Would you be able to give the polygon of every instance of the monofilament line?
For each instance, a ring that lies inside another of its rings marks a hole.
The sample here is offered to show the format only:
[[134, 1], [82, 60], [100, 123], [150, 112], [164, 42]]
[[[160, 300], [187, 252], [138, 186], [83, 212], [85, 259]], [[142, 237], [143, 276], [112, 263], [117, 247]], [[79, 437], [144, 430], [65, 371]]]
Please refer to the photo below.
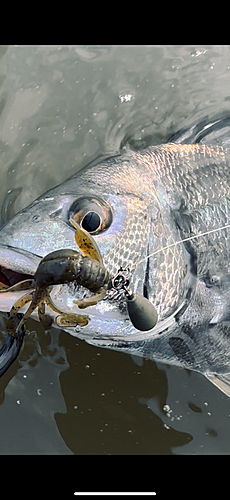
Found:
[[135, 268], [140, 264], [151, 257], [162, 251], [177, 245], [184, 242], [189, 241], [193, 239], [208, 235], [215, 232], [220, 231], [227, 228], [230, 228], [230, 224], [227, 224], [227, 225], [201, 233], [186, 238], [181, 240], [179, 240], [171, 244], [161, 248], [148, 255], [148, 256], [143, 259], [136, 264]]

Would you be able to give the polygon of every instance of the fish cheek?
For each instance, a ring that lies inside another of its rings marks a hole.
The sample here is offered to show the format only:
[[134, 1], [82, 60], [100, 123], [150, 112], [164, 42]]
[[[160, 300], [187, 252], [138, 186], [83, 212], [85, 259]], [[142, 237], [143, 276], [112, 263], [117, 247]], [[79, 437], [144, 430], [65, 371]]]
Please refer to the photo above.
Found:
[[[122, 222], [122, 226], [119, 227], [119, 232], [115, 233], [108, 251], [103, 256], [103, 262], [105, 266], [112, 274], [117, 273], [118, 268], [121, 267], [126, 268], [134, 266], [142, 259], [146, 257], [148, 249], [150, 229], [151, 227], [151, 218], [146, 208], [146, 204], [141, 200], [135, 199], [129, 199], [127, 205], [128, 205], [127, 214]], [[140, 274], [141, 267], [138, 267], [136, 272]]]

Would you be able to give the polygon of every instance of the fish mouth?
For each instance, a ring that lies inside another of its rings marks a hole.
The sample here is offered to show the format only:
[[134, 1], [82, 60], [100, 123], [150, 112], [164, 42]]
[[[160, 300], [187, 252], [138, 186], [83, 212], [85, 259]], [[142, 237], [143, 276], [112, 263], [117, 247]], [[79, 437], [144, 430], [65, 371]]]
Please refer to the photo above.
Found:
[[34, 275], [42, 257], [17, 247], [13, 247], [9, 245], [0, 244], [0, 311], [9, 311], [15, 301], [26, 292], [24, 291], [16, 291], [7, 293], [8, 289], [14, 285], [26, 279], [33, 279]]
[[[16, 301], [26, 293], [25, 290], [10, 290], [10, 287], [28, 279], [33, 280], [35, 273], [40, 262], [43, 257], [20, 248], [4, 245], [0, 243], [0, 311], [9, 311]], [[117, 304], [107, 304], [103, 301], [98, 303], [97, 306], [90, 306], [84, 311], [80, 310], [74, 303], [74, 300], [81, 299], [90, 292], [85, 288], [74, 281], [69, 283], [53, 286], [51, 293], [51, 298], [59, 309], [66, 313], [70, 313], [85, 314], [89, 315], [90, 319], [96, 316], [100, 322], [106, 319], [123, 318], [123, 314], [117, 311]], [[55, 318], [58, 315], [52, 311], [48, 307], [47, 312]], [[85, 326], [81, 332], [86, 332]], [[33, 289], [32, 285], [28, 290]], [[35, 310], [35, 318], [37, 314]], [[23, 307], [22, 312], [25, 312]]]
[[7, 290], [10, 287], [20, 282], [27, 279], [30, 279], [34, 276], [32, 275], [15, 271], [12, 269], [7, 268], [3, 266], [0, 266], [0, 288]]
[[[72, 335], [81, 338], [91, 343], [95, 342], [99, 344], [108, 343], [124, 339], [129, 340], [139, 339], [143, 339], [143, 332], [138, 333], [131, 323], [126, 308], [119, 300], [112, 301], [107, 298], [95, 305], [89, 307], [83, 311], [73, 304], [76, 299], [82, 299], [83, 295], [89, 293], [86, 289], [75, 282], [52, 286], [51, 297], [57, 307], [65, 313], [71, 313], [84, 314], [88, 315], [90, 319], [89, 324], [83, 327], [63, 328]], [[23, 290], [8, 291], [9, 288], [18, 283], [28, 279], [33, 280], [35, 273], [40, 262], [43, 257], [17, 247], [12, 247], [8, 245], [4, 245], [0, 243], [0, 309], [2, 312], [10, 310], [16, 301], [22, 297], [26, 292]], [[148, 295], [148, 266], [145, 272], [143, 288], [143, 295]], [[53, 318], [56, 324], [55, 318], [58, 315], [50, 310], [46, 310]], [[35, 310], [34, 316], [37, 320], [37, 313]]]

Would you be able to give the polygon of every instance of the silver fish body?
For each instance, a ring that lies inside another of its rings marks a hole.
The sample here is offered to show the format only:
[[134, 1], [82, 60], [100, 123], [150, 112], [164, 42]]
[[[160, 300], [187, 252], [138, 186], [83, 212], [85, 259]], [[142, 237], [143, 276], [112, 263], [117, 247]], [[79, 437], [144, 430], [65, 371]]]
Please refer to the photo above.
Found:
[[[114, 275], [120, 267], [131, 268], [132, 274], [130, 286], [133, 291], [146, 297], [153, 303], [158, 313], [159, 323], [149, 332], [139, 332], [130, 323], [124, 301], [106, 299], [87, 310], [91, 320], [88, 326], [65, 329], [70, 333], [83, 339], [90, 343], [176, 364], [207, 373], [210, 379], [217, 374], [230, 373], [230, 360], [228, 314], [230, 298], [229, 274], [230, 270], [229, 227], [198, 238], [193, 237], [230, 223], [230, 152], [220, 147], [167, 144], [160, 146], [153, 146], [139, 152], [128, 151], [125, 155], [114, 157], [86, 169], [42, 196], [12, 218], [0, 229], [0, 280], [6, 279], [11, 284], [17, 281], [17, 272], [34, 275], [40, 259], [50, 252], [64, 248], [76, 249], [73, 226], [68, 222], [71, 217], [79, 223], [87, 222], [95, 212], [101, 224], [93, 232], [107, 270]], [[81, 298], [84, 288], [71, 283], [53, 287], [52, 299], [61, 308], [68, 312], [80, 312], [72, 300]], [[22, 293], [18, 292], [0, 293], [0, 310], [7, 310]], [[174, 245], [178, 241], [191, 236], [192, 240]]]

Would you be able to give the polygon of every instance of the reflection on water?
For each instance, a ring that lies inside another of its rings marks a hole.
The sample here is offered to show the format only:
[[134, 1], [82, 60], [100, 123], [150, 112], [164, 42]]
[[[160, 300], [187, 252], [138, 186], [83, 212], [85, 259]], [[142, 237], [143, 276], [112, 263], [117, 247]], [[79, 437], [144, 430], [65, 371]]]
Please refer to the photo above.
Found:
[[[128, 146], [139, 149], [150, 144], [162, 144], [178, 129], [185, 128], [185, 142], [187, 128], [210, 117], [229, 116], [230, 80], [229, 46], [159, 46], [155, 47], [57, 46], [11, 46], [0, 48], [0, 135], [1, 177], [0, 194], [2, 223], [48, 189], [61, 182], [95, 158], [103, 154], [113, 154]], [[46, 334], [38, 323], [28, 320], [27, 327], [30, 335], [26, 336], [24, 349], [19, 358], [0, 381], [0, 420], [1, 436], [0, 453], [103, 454], [128, 453], [145, 454], [229, 453], [230, 445], [229, 421], [230, 401], [205, 379], [202, 375], [136, 358], [123, 354], [96, 348], [54, 329]], [[223, 142], [228, 145], [229, 137], [227, 120], [224, 140], [223, 129], [211, 128], [209, 141]], [[193, 129], [200, 141], [204, 141], [198, 129]], [[5, 321], [2, 316], [1, 325], [3, 331]]]
[[[167, 434], [160, 418], [154, 413], [139, 403], [139, 397], [156, 398], [159, 408], [165, 404], [168, 390], [167, 378], [164, 370], [158, 369], [152, 361], [144, 360], [142, 366], [136, 365], [129, 355], [94, 348], [79, 341], [74, 340], [62, 333], [60, 341], [65, 347], [70, 368], [60, 374], [60, 382], [67, 409], [66, 413], [56, 413], [55, 418], [58, 428], [66, 444], [74, 453], [111, 454], [133, 453], [160, 454], [169, 454], [172, 446], [181, 446], [189, 442], [191, 438], [187, 433], [172, 430]], [[81, 380], [84, 380], [84, 391], [82, 387]], [[70, 383], [74, 380], [75, 384]]]
[[1, 407], [0, 405], [1, 439], [0, 454], [69, 454], [70, 451], [61, 438], [54, 423], [54, 415], [56, 411], [65, 411], [65, 403], [60, 388], [59, 378], [61, 371], [68, 366], [64, 349], [58, 346], [58, 337], [55, 331], [45, 334], [40, 325], [35, 324], [37, 331], [33, 330], [34, 321], [28, 323], [30, 335], [26, 336], [24, 349], [22, 350], [18, 359], [0, 380]]

